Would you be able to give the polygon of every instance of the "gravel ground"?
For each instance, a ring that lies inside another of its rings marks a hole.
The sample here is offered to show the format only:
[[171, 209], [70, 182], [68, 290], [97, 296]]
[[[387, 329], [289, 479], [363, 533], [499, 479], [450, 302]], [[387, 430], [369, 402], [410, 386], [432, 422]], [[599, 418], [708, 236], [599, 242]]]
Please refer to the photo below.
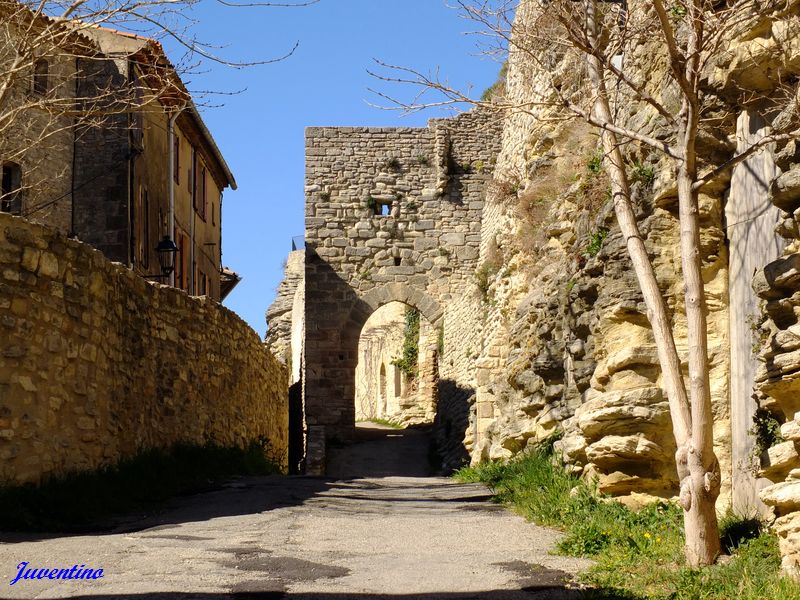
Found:
[[[559, 533], [533, 525], [490, 502], [488, 490], [483, 486], [458, 484], [449, 479], [428, 475], [427, 435], [420, 431], [399, 431], [374, 427], [362, 428], [362, 442], [330, 452], [330, 478], [272, 477], [238, 479], [217, 491], [178, 499], [156, 516], [128, 518], [111, 531], [88, 536], [11, 534], [0, 536], [0, 598], [107, 598], [120, 600], [323, 599], [579, 599], [580, 592], [567, 588], [571, 575], [588, 566], [588, 561], [549, 555]], [[9, 586], [23, 560], [32, 568], [69, 568], [76, 564], [105, 571], [103, 578], [94, 580], [21, 580]]]

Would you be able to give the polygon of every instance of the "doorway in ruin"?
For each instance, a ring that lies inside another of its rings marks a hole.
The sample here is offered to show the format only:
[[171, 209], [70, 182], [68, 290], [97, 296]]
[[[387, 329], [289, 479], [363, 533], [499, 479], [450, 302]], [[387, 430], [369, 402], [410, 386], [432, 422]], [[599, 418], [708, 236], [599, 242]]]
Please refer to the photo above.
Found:
[[381, 306], [369, 316], [360, 333], [355, 371], [355, 422], [388, 422], [402, 426], [429, 424], [433, 422], [436, 413], [438, 374], [438, 330], [415, 308], [399, 301], [394, 301]]

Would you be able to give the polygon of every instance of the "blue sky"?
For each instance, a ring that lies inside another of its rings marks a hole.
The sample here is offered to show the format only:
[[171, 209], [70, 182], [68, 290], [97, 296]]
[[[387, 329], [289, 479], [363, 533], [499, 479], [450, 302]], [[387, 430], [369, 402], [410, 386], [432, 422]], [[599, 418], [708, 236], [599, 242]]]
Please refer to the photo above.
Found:
[[[237, 179], [239, 191], [225, 193], [223, 208], [223, 263], [240, 273], [244, 279], [225, 302], [263, 336], [267, 325], [264, 316], [282, 276], [282, 264], [291, 246], [291, 236], [303, 235], [304, 193], [304, 128], [308, 126], [424, 126], [428, 118], [443, 114], [432, 110], [407, 116], [370, 107], [367, 102], [379, 102], [366, 88], [390, 89], [366, 74], [374, 58], [427, 71], [438, 67], [450, 83], [462, 86], [472, 84], [476, 96], [495, 81], [500, 65], [478, 54], [477, 37], [463, 34], [473, 28], [442, 0], [324, 0], [305, 8], [225, 8], [214, 2], [199, 3], [197, 38], [221, 46], [220, 54], [238, 61], [267, 59], [284, 54], [297, 41], [301, 42], [294, 55], [282, 62], [238, 70], [210, 62], [205, 73], [187, 78], [191, 90], [234, 91], [247, 88], [243, 93], [211, 100], [225, 105], [203, 110], [204, 117]], [[409, 88], [394, 91], [410, 96], [414, 92]]]

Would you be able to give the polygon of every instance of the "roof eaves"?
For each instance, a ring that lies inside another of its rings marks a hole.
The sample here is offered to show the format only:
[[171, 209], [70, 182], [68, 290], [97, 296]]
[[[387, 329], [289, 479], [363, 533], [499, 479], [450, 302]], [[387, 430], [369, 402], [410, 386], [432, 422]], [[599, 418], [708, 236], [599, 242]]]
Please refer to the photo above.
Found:
[[201, 133], [206, 140], [215, 158], [221, 166], [228, 184], [232, 190], [237, 190], [237, 184], [231, 171], [210, 131], [203, 120], [194, 102], [190, 101], [187, 108], [192, 116], [195, 120]]

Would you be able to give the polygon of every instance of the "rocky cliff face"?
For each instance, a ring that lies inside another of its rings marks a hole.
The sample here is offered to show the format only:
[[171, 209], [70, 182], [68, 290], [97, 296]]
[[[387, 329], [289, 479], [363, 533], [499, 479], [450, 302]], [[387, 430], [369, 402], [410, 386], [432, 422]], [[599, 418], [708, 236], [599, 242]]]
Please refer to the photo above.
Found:
[[[534, 109], [507, 117], [502, 148], [484, 213], [481, 260], [490, 276], [484, 284], [487, 322], [476, 366], [478, 389], [468, 439], [473, 461], [507, 458], [555, 432], [563, 436], [557, 445], [572, 470], [597, 480], [600, 490], [634, 506], [656, 497], [672, 497], [677, 489], [671, 423], [651, 331], [624, 245], [602, 190], [608, 185], [597, 171], [594, 141], [574, 125], [544, 123]], [[795, 143], [765, 149], [700, 192], [702, 224], [701, 250], [708, 314], [715, 447], [724, 477], [719, 511], [732, 504], [739, 513], [763, 511], [755, 491], [771, 481], [760, 497], [775, 510], [785, 569], [800, 576], [800, 294], [800, 153]], [[769, 133], [769, 120], [787, 118], [769, 110], [769, 97], [782, 77], [797, 75], [799, 55], [797, 10], [766, 17], [728, 45], [728, 51], [709, 70], [707, 82], [714, 90], [719, 127], [700, 143], [703, 164], [715, 165]], [[660, 284], [673, 315], [673, 327], [682, 361], [687, 352], [673, 177], [667, 164], [632, 144], [625, 147], [643, 233]], [[523, 53], [511, 51], [506, 90], [512, 104], [532, 103], [545, 94], [537, 68]], [[626, 99], [618, 107], [622, 124], [663, 139], [648, 108]], [[659, 48], [638, 47], [625, 56], [626, 72], [651, 74], [644, 80], [659, 81]], [[766, 264], [754, 281], [764, 310], [758, 308], [750, 278]], [[531, 3], [523, 2], [517, 20], [530, 18]], [[750, 90], [750, 101], [743, 102], [742, 90]], [[753, 91], [763, 95], [763, 101], [753, 102]], [[753, 352], [760, 351], [757, 371]]]
[[[636, 504], [652, 497], [671, 497], [676, 491], [675, 450], [667, 402], [662, 390], [656, 351], [642, 298], [610, 205], [610, 186], [602, 171], [595, 133], [580, 123], [545, 121], [542, 107], [530, 113], [516, 113], [507, 118], [502, 147], [484, 215], [481, 260], [493, 274], [486, 286], [488, 324], [477, 365], [478, 387], [472, 448], [473, 461], [508, 457], [555, 432], [564, 436], [558, 446], [575, 472], [597, 478], [600, 490]], [[728, 253], [723, 225], [727, 182], [707, 188], [701, 198], [703, 266], [709, 315], [709, 343], [717, 452], [727, 481], [731, 481], [729, 393]], [[641, 226], [660, 284], [673, 316], [673, 326], [682, 360], [687, 359], [676, 200], [671, 168], [666, 162], [635, 147], [626, 149]], [[511, 51], [506, 89], [511, 105], [531, 104], [547, 96], [545, 79], [526, 53]], [[660, 136], [647, 109], [632, 102], [620, 106], [621, 123]], [[638, 51], [626, 57], [626, 69], [663, 69], [657, 54]], [[531, 19], [532, 3], [522, 3], [517, 20]], [[704, 159], [711, 163], [720, 149], [709, 143]], [[729, 488], [723, 490], [722, 507], [729, 501]], [[567, 58], [560, 68], [566, 72], [571, 64]]]

